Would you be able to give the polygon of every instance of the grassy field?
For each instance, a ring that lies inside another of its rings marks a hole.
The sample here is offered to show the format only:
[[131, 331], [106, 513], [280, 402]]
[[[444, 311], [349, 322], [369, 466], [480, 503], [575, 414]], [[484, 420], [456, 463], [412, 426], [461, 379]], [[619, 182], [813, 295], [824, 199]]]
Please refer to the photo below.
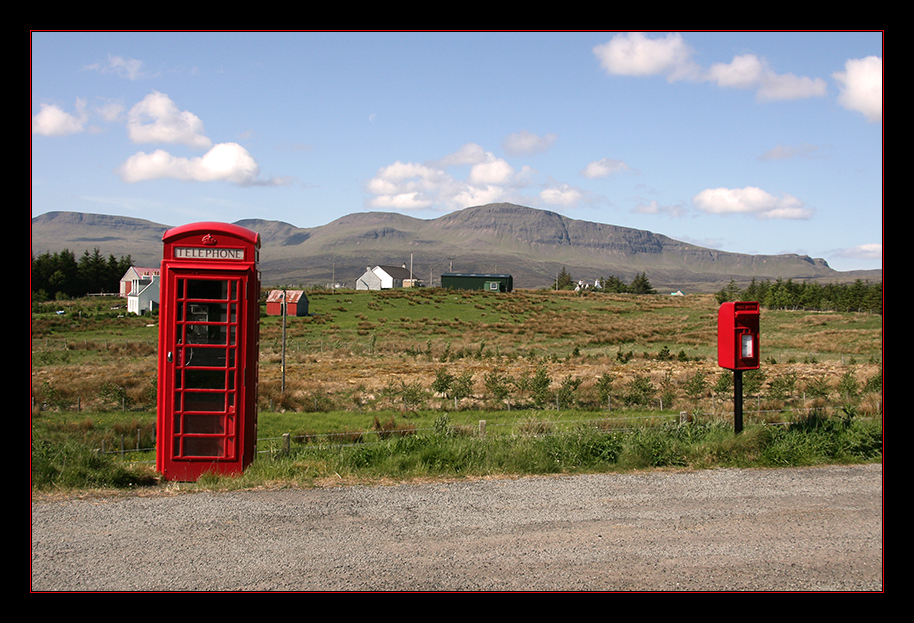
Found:
[[[674, 426], [683, 411], [695, 422], [725, 430], [732, 416], [732, 373], [716, 367], [716, 300], [710, 295], [675, 297], [520, 291], [504, 294], [417, 289], [377, 292], [309, 291], [311, 316], [287, 318], [284, 332], [281, 317], [261, 317], [259, 409], [259, 449], [272, 456], [286, 433], [300, 451], [321, 446], [324, 440], [360, 441], [447, 434], [450, 440], [477, 438], [483, 420], [487, 438], [526, 439], [543, 432], [579, 433], [582, 426], [600, 430]], [[35, 306], [32, 317], [32, 431], [46, 449], [66, 443], [110, 449], [150, 448], [154, 442], [157, 329], [154, 320], [127, 315], [119, 299], [88, 299]], [[831, 413], [878, 419], [881, 428], [882, 318], [876, 315], [761, 310], [762, 370], [745, 376], [747, 424], [801, 421]], [[500, 470], [490, 459], [474, 471]]]

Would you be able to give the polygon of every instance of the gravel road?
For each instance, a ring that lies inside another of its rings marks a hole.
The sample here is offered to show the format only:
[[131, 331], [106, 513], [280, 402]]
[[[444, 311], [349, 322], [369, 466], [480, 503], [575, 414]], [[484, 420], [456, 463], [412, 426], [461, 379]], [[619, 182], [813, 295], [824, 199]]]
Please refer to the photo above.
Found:
[[31, 592], [85, 591], [883, 591], [883, 465], [764, 470], [725, 469], [702, 471], [545, 477], [310, 489], [157, 495], [119, 495], [31, 501]]

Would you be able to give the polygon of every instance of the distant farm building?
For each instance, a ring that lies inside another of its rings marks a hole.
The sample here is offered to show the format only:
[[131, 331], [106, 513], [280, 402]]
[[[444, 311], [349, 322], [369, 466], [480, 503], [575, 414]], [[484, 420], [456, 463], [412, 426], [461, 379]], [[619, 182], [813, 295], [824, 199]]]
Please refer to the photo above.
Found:
[[508, 274], [457, 273], [446, 273], [441, 275], [441, 286], [445, 288], [461, 290], [482, 290], [492, 292], [511, 292], [513, 289], [513, 277]]
[[120, 280], [120, 295], [127, 298], [127, 312], [138, 315], [157, 310], [159, 302], [159, 280], [160, 272], [159, 268], [149, 268], [131, 267]]
[[356, 286], [356, 290], [378, 290], [408, 287], [416, 287], [422, 284], [416, 279], [406, 267], [385, 266], [379, 265], [372, 268], [370, 267], [357, 279]]
[[287, 316], [307, 316], [309, 312], [309, 300], [303, 290], [272, 290], [269, 294], [266, 300], [266, 311], [268, 316], [281, 316], [283, 313], [283, 303], [285, 297], [286, 311]]

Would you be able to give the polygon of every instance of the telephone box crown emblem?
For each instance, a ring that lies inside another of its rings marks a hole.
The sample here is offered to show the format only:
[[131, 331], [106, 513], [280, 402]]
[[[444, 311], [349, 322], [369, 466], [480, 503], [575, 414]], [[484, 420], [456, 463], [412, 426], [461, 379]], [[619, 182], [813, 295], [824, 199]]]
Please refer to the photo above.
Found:
[[217, 241], [215, 237], [211, 234], [206, 234], [203, 238], [202, 240], [203, 244], [211, 246], [217, 244]]

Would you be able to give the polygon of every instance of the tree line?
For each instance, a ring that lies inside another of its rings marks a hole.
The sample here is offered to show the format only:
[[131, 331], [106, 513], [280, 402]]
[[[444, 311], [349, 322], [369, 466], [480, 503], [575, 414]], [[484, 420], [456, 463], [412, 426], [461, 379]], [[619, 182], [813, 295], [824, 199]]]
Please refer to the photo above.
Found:
[[67, 249], [54, 253], [46, 252], [31, 258], [31, 288], [33, 300], [44, 300], [74, 298], [97, 293], [119, 293], [119, 283], [121, 278], [133, 264], [131, 256], [117, 258], [112, 254], [105, 259], [97, 247], [92, 253], [86, 250], [78, 260], [73, 252]]
[[873, 283], [859, 279], [851, 283], [841, 284], [837, 283], [825, 284], [778, 279], [773, 282], [769, 280], [761, 281], [753, 279], [747, 288], [741, 290], [733, 281], [715, 295], [719, 303], [734, 301], [757, 301], [763, 307], [770, 309], [799, 309], [817, 311], [863, 312], [881, 314], [883, 310], [883, 290], [881, 282]]
[[[655, 294], [656, 292], [646, 274], [644, 272], [636, 274], [631, 283], [627, 284], [619, 277], [612, 275], [608, 278], [601, 277], [593, 284], [593, 289], [605, 292], [614, 293], [645, 294]], [[564, 265], [556, 277], [555, 290], [572, 290], [582, 285], [573, 279]]]

